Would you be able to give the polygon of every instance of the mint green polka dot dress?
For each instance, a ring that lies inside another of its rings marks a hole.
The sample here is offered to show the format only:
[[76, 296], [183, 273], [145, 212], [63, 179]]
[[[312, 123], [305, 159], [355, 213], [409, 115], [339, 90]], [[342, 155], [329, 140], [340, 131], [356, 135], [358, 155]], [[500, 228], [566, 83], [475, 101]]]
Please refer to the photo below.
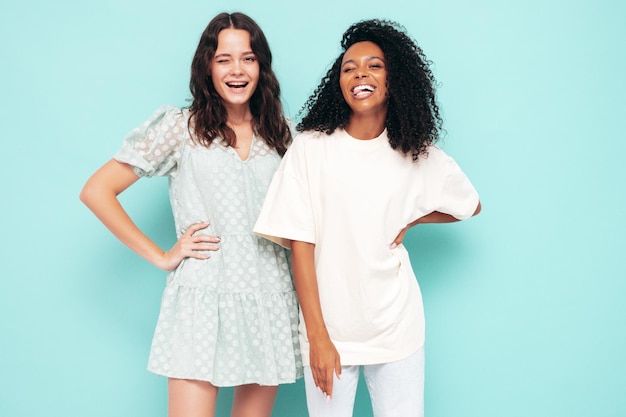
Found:
[[187, 258], [168, 276], [149, 359], [148, 370], [168, 377], [208, 381], [217, 386], [233, 386], [251, 383], [270, 385], [293, 382], [302, 375], [302, 362], [298, 342], [298, 305], [285, 250], [279, 246], [254, 234], [252, 230], [273, 174], [280, 162], [280, 156], [260, 138], [254, 137], [248, 159], [242, 160], [234, 149], [217, 139], [208, 147], [197, 145], [191, 139], [188, 128], [188, 111], [168, 106], [159, 109], [144, 123], [129, 133], [114, 159], [131, 165], [138, 176], [168, 176], [170, 197], [178, 238], [191, 224], [207, 221], [211, 226], [197, 233], [220, 236], [220, 251], [210, 252], [211, 258], [204, 260]]

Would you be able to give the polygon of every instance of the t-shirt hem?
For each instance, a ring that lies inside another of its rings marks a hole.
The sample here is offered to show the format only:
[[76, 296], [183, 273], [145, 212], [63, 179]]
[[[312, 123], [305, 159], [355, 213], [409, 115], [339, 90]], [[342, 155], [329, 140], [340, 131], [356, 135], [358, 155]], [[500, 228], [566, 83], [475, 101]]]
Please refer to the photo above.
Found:
[[478, 206], [479, 201], [480, 201], [478, 193], [475, 190], [473, 194], [467, 204], [467, 211], [461, 214], [456, 214], [452, 216], [455, 217], [455, 218], [462, 221], [468, 219], [473, 216], [475, 211]]
[[254, 229], [254, 233], [259, 236], [278, 244], [287, 249], [291, 249], [291, 241], [300, 241], [315, 244], [315, 239], [312, 238], [304, 234], [291, 233], [277, 234], [273, 232], [274, 234], [270, 234], [269, 232], [265, 232], [261, 230]]
[[[413, 354], [423, 347], [425, 343], [424, 338], [421, 341], [411, 345], [399, 351], [394, 351], [374, 353], [370, 352], [356, 353], [340, 353], [341, 366], [371, 365], [394, 362], [405, 359]], [[310, 367], [309, 354], [309, 350], [301, 346], [301, 350], [304, 367]]]

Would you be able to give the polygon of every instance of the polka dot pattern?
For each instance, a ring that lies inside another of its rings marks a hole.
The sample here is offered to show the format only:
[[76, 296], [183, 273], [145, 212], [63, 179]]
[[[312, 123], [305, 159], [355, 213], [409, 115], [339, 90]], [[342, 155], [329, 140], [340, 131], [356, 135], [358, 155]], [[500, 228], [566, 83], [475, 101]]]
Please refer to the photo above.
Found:
[[119, 161], [129, 163], [139, 176], [168, 176], [170, 180], [170, 198], [178, 237], [193, 223], [204, 221], [211, 223], [208, 228], [197, 233], [221, 236], [220, 251], [211, 252], [208, 260], [187, 259], [168, 276], [147, 369], [164, 376], [209, 381], [218, 386], [232, 386], [250, 383], [269, 385], [291, 382], [302, 376], [302, 363], [298, 339], [298, 306], [284, 248], [255, 235], [252, 230], [273, 174], [281, 158], [259, 138], [254, 138], [248, 159], [243, 162], [233, 149], [217, 139], [208, 147], [193, 144], [187, 126], [188, 111], [164, 106], [127, 136], [122, 147], [114, 157]]

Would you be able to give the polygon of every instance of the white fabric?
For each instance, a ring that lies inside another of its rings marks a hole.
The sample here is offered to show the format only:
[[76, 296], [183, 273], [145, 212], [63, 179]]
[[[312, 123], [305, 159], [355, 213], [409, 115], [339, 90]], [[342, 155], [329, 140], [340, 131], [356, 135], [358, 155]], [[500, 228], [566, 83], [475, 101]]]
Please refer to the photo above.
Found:
[[[390, 245], [402, 228], [418, 218], [435, 211], [451, 214], [459, 219], [470, 217], [478, 205], [478, 194], [454, 160], [436, 146], [429, 147], [428, 157], [420, 158], [417, 162], [390, 147], [386, 133], [372, 140], [359, 140], [351, 137], [342, 129], [330, 135], [308, 131], [297, 136], [276, 171], [253, 231], [288, 248], [292, 239], [314, 243], [317, 278], [323, 316], [330, 336], [340, 354], [342, 365], [360, 365], [390, 362], [406, 358], [422, 346], [424, 341], [424, 319], [421, 295], [406, 249], [401, 245], [392, 250]], [[308, 343], [304, 323], [301, 316], [300, 331], [304, 365], [309, 364]]]
[[371, 401], [374, 417], [424, 417], [424, 347], [407, 358], [392, 363], [358, 366], [343, 366], [340, 380], [334, 375], [332, 399], [328, 400], [321, 390], [315, 386], [310, 366], [304, 368], [306, 394], [309, 417], [352, 417], [355, 399], [361, 369], [367, 386]]

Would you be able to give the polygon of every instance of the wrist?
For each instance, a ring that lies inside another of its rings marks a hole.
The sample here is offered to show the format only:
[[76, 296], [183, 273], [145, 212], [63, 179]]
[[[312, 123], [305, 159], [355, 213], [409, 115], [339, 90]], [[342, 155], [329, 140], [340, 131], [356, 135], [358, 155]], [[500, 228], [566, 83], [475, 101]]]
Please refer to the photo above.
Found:
[[159, 251], [155, 253], [148, 259], [153, 265], [162, 270], [168, 271], [170, 270], [167, 259], [166, 252], [159, 250]]
[[310, 342], [315, 341], [321, 341], [330, 340], [330, 337], [326, 328], [323, 324], [322, 326], [317, 326], [307, 327], [307, 337]]

